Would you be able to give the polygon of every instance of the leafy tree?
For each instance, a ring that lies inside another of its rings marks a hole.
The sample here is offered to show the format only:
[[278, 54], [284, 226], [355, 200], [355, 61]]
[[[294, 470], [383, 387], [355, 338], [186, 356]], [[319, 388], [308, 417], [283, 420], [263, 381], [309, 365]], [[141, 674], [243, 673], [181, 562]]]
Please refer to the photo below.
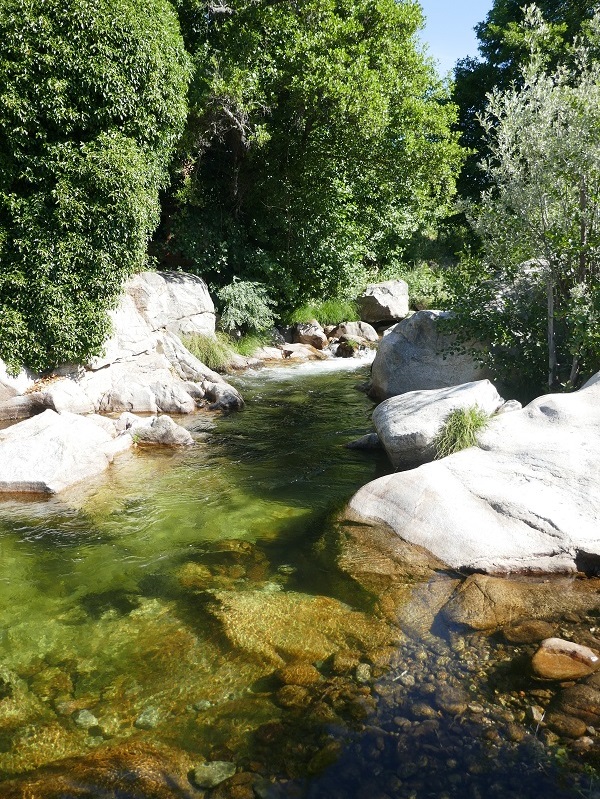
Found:
[[417, 49], [415, 34], [423, 21], [418, 3], [392, 0], [307, 0], [303, 3], [242, 0], [229, 6], [190, 0], [179, 0], [180, 17], [188, 48], [194, 55], [196, 70], [191, 90], [191, 113], [181, 161], [181, 182], [160, 234], [166, 263], [175, 259], [219, 285], [230, 283], [234, 275], [268, 285], [282, 305], [296, 306], [304, 300], [354, 292], [369, 271], [400, 255], [413, 231], [436, 220], [452, 195], [461, 153], [449, 129], [455, 113], [431, 66]]
[[[530, 51], [524, 26], [527, 4], [526, 0], [495, 0], [486, 20], [475, 26], [481, 58], [468, 57], [457, 61], [452, 98], [459, 108], [458, 128], [461, 134], [461, 144], [471, 150], [458, 182], [458, 190], [463, 197], [477, 198], [487, 184], [485, 174], [479, 169], [478, 162], [487, 153], [485, 135], [479, 120], [487, 105], [487, 95], [496, 88], [500, 90], [509, 89], [513, 81], [520, 85], [523, 65], [529, 60]], [[554, 68], [568, 57], [569, 46], [580, 32], [584, 22], [592, 17], [597, 4], [596, 0], [538, 0], [537, 4], [546, 22], [541, 54], [549, 68]]]
[[[548, 74], [540, 45], [545, 39], [548, 30], [535, 6], [528, 9], [526, 30], [533, 52], [523, 72], [522, 86], [491, 94], [488, 111], [482, 120], [491, 154], [484, 164], [491, 186], [483, 195], [474, 224], [483, 241], [486, 257], [483, 271], [477, 276], [471, 274], [466, 289], [458, 292], [457, 312], [464, 329], [472, 332], [474, 327], [507, 355], [513, 347], [522, 359], [529, 357], [531, 370], [543, 371], [541, 356], [548, 358], [548, 388], [555, 388], [559, 380], [575, 384], [580, 372], [589, 373], [600, 366], [600, 347], [594, 326], [600, 311], [600, 65], [590, 52], [600, 39], [600, 14], [594, 17], [585, 42], [579, 41], [573, 51], [574, 68], [563, 66]], [[474, 314], [473, 302], [480, 304]]]
[[0, 16], [0, 355], [14, 370], [24, 364], [39, 370], [70, 360], [80, 362], [99, 351], [107, 331], [106, 311], [119, 293], [124, 277], [145, 266], [147, 241], [158, 220], [158, 189], [165, 185], [170, 154], [185, 121], [189, 69], [176, 14], [165, 0], [2, 0]]

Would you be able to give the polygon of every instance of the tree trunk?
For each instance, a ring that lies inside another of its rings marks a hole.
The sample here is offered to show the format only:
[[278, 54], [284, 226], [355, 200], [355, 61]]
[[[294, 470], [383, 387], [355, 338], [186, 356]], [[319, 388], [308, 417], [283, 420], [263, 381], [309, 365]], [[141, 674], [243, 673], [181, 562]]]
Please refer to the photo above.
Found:
[[552, 268], [550, 268], [547, 279], [547, 301], [548, 305], [547, 324], [548, 350], [548, 385], [551, 392], [557, 383], [557, 366], [556, 347], [554, 325], [554, 273]]

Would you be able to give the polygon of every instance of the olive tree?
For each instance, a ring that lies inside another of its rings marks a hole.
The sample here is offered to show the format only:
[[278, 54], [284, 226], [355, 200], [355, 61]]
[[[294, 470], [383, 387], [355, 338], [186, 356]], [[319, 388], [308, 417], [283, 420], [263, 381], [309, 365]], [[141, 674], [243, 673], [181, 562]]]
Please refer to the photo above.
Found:
[[[536, 6], [527, 9], [526, 28], [530, 35], [531, 57], [524, 70], [522, 86], [492, 93], [482, 122], [487, 133], [490, 155], [483, 165], [492, 185], [483, 194], [475, 226], [484, 243], [487, 286], [503, 287], [505, 297], [527, 285], [527, 297], [520, 297], [521, 305], [539, 302], [539, 294], [531, 288], [537, 276], [543, 281], [545, 298], [545, 332], [535, 331], [538, 342], [545, 336], [549, 387], [554, 389], [559, 382], [576, 383], [579, 373], [592, 371], [600, 361], [600, 349], [595, 331], [600, 310], [599, 284], [600, 268], [600, 65], [590, 54], [590, 46], [597, 41], [600, 24], [599, 14], [591, 22], [586, 39], [577, 39], [573, 53], [575, 68], [560, 67], [551, 74], [545, 73], [538, 44], [544, 33], [544, 22]], [[494, 303], [500, 325], [505, 302], [498, 295]], [[516, 340], [532, 336], [530, 330], [514, 331]]]
[[145, 266], [147, 241], [158, 221], [158, 192], [165, 185], [170, 155], [185, 121], [189, 66], [176, 15], [167, 0], [4, 0], [0, 5], [0, 355], [14, 370], [25, 364], [39, 371], [66, 360], [81, 361], [99, 351], [108, 329], [106, 312], [118, 294], [125, 276]]

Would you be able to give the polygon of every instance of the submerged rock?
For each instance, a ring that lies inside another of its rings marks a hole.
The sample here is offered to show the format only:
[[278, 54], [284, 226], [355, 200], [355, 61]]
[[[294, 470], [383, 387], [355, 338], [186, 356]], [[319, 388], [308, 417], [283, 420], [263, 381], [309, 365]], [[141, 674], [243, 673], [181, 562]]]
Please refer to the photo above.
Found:
[[203, 795], [192, 786], [187, 777], [191, 764], [188, 755], [173, 749], [135, 742], [113, 747], [100, 749], [82, 757], [73, 757], [13, 780], [2, 783], [2, 799], [92, 799], [120, 797], [128, 799], [202, 799]]
[[192, 779], [195, 785], [200, 788], [213, 788], [233, 776], [236, 771], [236, 767], [235, 763], [224, 761], [212, 761], [201, 764], [193, 770]]
[[206, 609], [219, 623], [224, 633], [233, 646], [262, 661], [281, 667], [286, 660], [295, 659], [311, 661], [324, 660], [339, 650], [358, 646], [364, 650], [377, 648], [393, 641], [399, 634], [385, 623], [355, 610], [332, 598], [291, 592], [246, 591], [242, 592], [215, 591], [208, 601]]
[[491, 417], [505, 402], [489, 380], [482, 380], [446, 388], [409, 392], [385, 400], [373, 412], [373, 424], [391, 462], [395, 468], [410, 468], [431, 461], [435, 456], [435, 441], [450, 413], [456, 410], [476, 407], [486, 415]]
[[372, 368], [371, 386], [370, 393], [378, 399], [383, 399], [410, 391], [437, 389], [481, 380], [489, 377], [488, 372], [477, 363], [471, 355], [453, 352], [456, 348], [455, 338], [439, 329], [439, 322], [449, 317], [450, 313], [434, 310], [418, 312], [397, 324], [385, 335], [380, 343]]
[[389, 525], [405, 540], [426, 548], [449, 566], [493, 573], [526, 571], [551, 572], [593, 571], [600, 569], [600, 462], [597, 456], [600, 445], [600, 379], [599, 375], [576, 393], [541, 396], [522, 410], [496, 416], [479, 435], [479, 445], [413, 470], [380, 478], [360, 489], [350, 502], [350, 509], [364, 519], [378, 519]]
[[117, 453], [129, 448], [133, 442], [131, 437], [126, 433], [116, 438], [98, 425], [95, 421], [70, 413], [58, 414], [51, 410], [46, 410], [42, 414], [14, 425], [0, 432], [0, 492], [26, 492], [54, 494], [74, 484], [99, 474], [107, 468]]
[[600, 608], [600, 597], [597, 580], [574, 582], [561, 579], [551, 582], [512, 580], [480, 574], [474, 574], [466, 579], [457, 589], [443, 609], [443, 614], [448, 622], [467, 626], [476, 630], [489, 630], [513, 624], [520, 619], [553, 619], [565, 613]]
[[589, 675], [600, 667], [600, 659], [597, 653], [588, 647], [558, 638], [549, 638], [544, 640], [532, 659], [532, 669], [538, 677], [551, 680], [576, 680]]

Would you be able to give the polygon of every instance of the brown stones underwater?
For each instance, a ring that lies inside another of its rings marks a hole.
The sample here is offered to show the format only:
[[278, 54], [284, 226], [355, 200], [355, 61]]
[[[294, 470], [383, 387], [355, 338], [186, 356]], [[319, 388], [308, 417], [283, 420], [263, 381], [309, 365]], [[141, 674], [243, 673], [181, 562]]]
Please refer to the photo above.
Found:
[[[482, 593], [482, 575], [457, 574], [382, 528], [332, 522], [331, 515], [360, 483], [383, 467], [374, 454], [347, 451], [342, 444], [364, 432], [368, 401], [353, 389], [356, 377], [341, 382], [339, 391], [315, 382], [296, 391], [286, 382], [262, 383], [260, 412], [247, 385], [245, 415], [219, 420], [204, 451], [142, 453], [113, 477], [108, 489], [83, 506], [18, 506], [13, 515], [2, 505], [0, 523], [4, 581], [0, 581], [0, 797], [10, 799], [350, 799], [466, 799], [593, 796], [600, 711], [596, 673], [576, 680], [539, 679], [531, 663], [543, 640], [554, 637], [597, 650], [600, 619], [597, 582], [593, 580], [530, 580], [489, 578]], [[326, 425], [315, 400], [325, 395]]]

